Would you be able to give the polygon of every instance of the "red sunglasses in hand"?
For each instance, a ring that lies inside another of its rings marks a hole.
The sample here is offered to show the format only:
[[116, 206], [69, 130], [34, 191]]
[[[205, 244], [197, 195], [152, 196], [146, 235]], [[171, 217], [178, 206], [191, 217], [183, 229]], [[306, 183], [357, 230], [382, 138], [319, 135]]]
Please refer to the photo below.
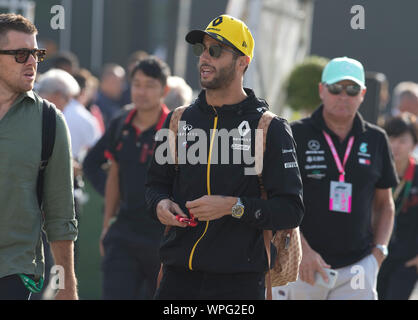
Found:
[[186, 218], [179, 215], [176, 215], [176, 219], [180, 222], [186, 223], [191, 227], [196, 227], [198, 222], [197, 222], [192, 214], [190, 214], [191, 218]]

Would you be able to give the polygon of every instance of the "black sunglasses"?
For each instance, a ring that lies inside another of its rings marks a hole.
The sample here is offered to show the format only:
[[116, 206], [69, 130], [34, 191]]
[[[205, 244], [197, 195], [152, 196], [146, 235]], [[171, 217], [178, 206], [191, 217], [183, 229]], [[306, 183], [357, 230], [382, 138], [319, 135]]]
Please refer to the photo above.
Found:
[[[236, 51], [231, 49], [231, 50], [217, 44], [213, 45], [211, 45], [208, 49], [210, 56], [214, 58], [218, 58], [222, 55], [222, 51], [227, 51], [237, 55], [239, 55], [240, 54]], [[197, 43], [193, 44], [193, 52], [196, 56], [200, 57], [202, 55], [206, 48], [202, 43]]]
[[22, 64], [27, 62], [28, 59], [30, 54], [34, 57], [37, 62], [41, 62], [44, 60], [46, 53], [46, 49], [31, 49], [21, 48], [23, 49], [9, 50], [0, 50], [0, 54], [13, 55], [15, 56], [15, 61]]
[[357, 96], [360, 92], [362, 87], [356, 84], [352, 85], [344, 85], [346, 86], [339, 84], [326, 84], [326, 86], [328, 90], [331, 94], [336, 95], [340, 94], [344, 89], [348, 96], [353, 96], [351, 97]]

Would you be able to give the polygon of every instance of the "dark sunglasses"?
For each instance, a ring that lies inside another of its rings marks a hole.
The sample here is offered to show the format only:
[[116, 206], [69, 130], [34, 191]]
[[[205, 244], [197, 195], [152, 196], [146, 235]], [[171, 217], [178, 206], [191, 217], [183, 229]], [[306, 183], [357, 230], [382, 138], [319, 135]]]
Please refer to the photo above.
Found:
[[15, 61], [22, 64], [27, 62], [30, 54], [34, 57], [37, 62], [41, 62], [44, 60], [46, 53], [46, 49], [17, 49], [15, 50], [0, 50], [0, 54], [13, 55], [15, 56]]
[[326, 84], [326, 86], [328, 90], [331, 94], [336, 95], [340, 94], [344, 89], [348, 96], [353, 96], [351, 97], [357, 96], [360, 92], [362, 87], [356, 84], [352, 85], [344, 85], [346, 86], [339, 84]]
[[[218, 58], [222, 55], [222, 51], [226, 51], [230, 52], [234, 54], [239, 54], [239, 53], [231, 49], [231, 50], [217, 44], [210, 46], [208, 49], [210, 56], [214, 58]], [[202, 43], [196, 43], [192, 45], [193, 49], [193, 53], [197, 56], [199, 57], [202, 55], [206, 48]]]

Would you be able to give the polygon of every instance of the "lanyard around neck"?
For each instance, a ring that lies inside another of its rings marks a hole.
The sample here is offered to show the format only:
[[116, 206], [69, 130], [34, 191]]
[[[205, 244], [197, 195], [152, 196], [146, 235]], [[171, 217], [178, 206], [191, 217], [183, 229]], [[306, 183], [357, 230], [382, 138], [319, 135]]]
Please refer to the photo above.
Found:
[[350, 136], [345, 153], [344, 158], [342, 164], [334, 144], [329, 134], [324, 131], [323, 132], [323, 133], [328, 144], [330, 148], [331, 152], [333, 156], [339, 172], [339, 181], [344, 183], [345, 179], [345, 169], [344, 169], [349, 156], [351, 152], [354, 141], [354, 136]]

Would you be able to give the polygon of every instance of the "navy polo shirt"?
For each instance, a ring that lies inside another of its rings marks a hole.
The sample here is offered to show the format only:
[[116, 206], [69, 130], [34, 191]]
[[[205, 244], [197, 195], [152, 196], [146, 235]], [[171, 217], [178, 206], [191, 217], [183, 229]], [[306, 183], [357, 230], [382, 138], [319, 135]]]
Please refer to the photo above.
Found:
[[[370, 253], [373, 246], [373, 238], [371, 222], [372, 206], [374, 195], [377, 188], [390, 188], [396, 186], [398, 182], [392, 155], [390, 150], [386, 133], [382, 129], [363, 120], [358, 112], [355, 118], [352, 129], [343, 142], [326, 126], [322, 113], [324, 106], [320, 106], [311, 116], [291, 124], [294, 137], [297, 144], [297, 156], [303, 183], [304, 192], [305, 214], [301, 226], [301, 231], [312, 249], [318, 252], [326, 262], [334, 268], [339, 268], [355, 263]], [[354, 143], [345, 168], [345, 182], [352, 184], [352, 205], [350, 213], [329, 211], [330, 182], [339, 180], [339, 172], [333, 156], [323, 134], [323, 129], [330, 135], [342, 162], [349, 138], [354, 135]]]
[[156, 142], [154, 138], [156, 133], [162, 126], [169, 112], [168, 108], [164, 105], [162, 105], [161, 115], [157, 124], [143, 132], [134, 126], [132, 122], [138, 110], [134, 109], [128, 113], [117, 118], [112, 121], [109, 128], [106, 132], [107, 138], [107, 147], [105, 153], [105, 157], [118, 163], [119, 169], [120, 205], [118, 219], [122, 219], [129, 220], [135, 224], [140, 225], [143, 230], [149, 232], [153, 230], [157, 230], [162, 231], [162, 225], [157, 221], [152, 219], [148, 211], [147, 205], [145, 201], [145, 182], [148, 165], [152, 158]]

